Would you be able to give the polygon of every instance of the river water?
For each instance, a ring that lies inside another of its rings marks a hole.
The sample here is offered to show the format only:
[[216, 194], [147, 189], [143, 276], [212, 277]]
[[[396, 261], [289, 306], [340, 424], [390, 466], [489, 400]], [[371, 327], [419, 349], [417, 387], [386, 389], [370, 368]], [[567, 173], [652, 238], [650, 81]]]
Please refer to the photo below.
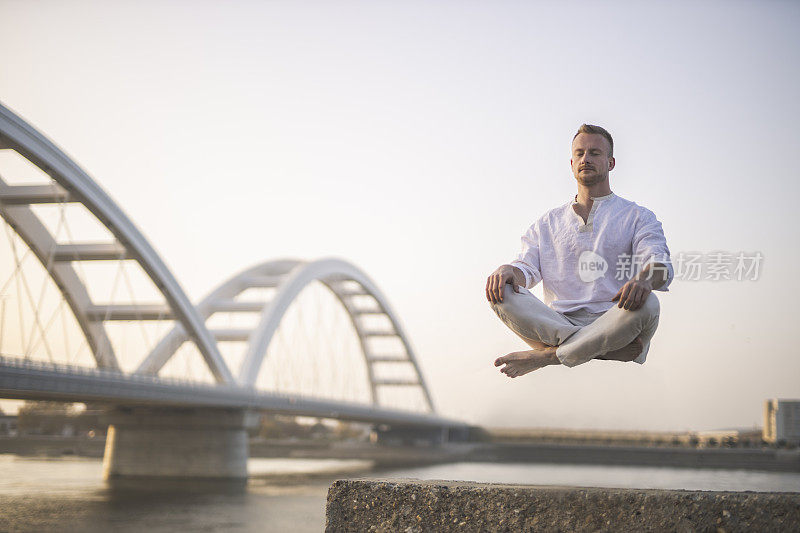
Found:
[[229, 493], [200, 489], [189, 492], [154, 486], [148, 491], [121, 491], [108, 489], [102, 480], [102, 461], [98, 459], [70, 458], [49, 459], [0, 455], [0, 531], [163, 532], [181, 531], [232, 532], [307, 532], [324, 530], [326, 489], [334, 479], [345, 477], [394, 477], [426, 479], [449, 479], [485, 482], [583, 486], [709, 490], [800, 491], [800, 474], [753, 472], [749, 471], [536, 464], [460, 463], [371, 473], [367, 462], [359, 461], [251, 459], [249, 465], [252, 477], [245, 492]]

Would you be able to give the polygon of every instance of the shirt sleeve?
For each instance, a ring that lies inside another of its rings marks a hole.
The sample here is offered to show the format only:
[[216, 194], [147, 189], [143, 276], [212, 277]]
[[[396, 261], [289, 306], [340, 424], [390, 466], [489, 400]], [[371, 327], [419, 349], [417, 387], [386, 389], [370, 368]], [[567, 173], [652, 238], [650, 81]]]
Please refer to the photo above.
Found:
[[522, 248], [515, 261], [511, 262], [510, 265], [517, 267], [523, 272], [526, 281], [525, 288], [531, 288], [542, 280], [540, 261], [540, 257], [539, 242], [540, 244], [538, 221], [530, 227], [521, 238], [522, 244]]
[[662, 286], [654, 290], [668, 291], [668, 287], [674, 278], [674, 272], [670, 257], [670, 253], [663, 230], [662, 225], [657, 219], [653, 212], [643, 208], [637, 221], [632, 245], [635, 263], [641, 264], [641, 270], [649, 263], [660, 263], [665, 265], [667, 269], [667, 280]]

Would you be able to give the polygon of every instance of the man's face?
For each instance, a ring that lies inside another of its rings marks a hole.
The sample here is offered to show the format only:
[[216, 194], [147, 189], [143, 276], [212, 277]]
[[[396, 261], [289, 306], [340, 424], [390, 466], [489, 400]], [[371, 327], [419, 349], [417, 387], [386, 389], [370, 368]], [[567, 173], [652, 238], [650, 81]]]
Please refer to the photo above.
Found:
[[613, 157], [609, 157], [610, 144], [606, 138], [599, 134], [580, 133], [573, 141], [571, 164], [573, 174], [578, 182], [583, 185], [588, 186], [607, 180], [609, 173], [614, 167], [615, 162]]

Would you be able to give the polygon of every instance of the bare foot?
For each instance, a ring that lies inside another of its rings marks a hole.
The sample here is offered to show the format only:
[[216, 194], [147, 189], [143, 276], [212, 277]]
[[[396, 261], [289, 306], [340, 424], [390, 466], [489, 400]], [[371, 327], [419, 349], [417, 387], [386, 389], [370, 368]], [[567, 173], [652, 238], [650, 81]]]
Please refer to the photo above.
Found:
[[596, 359], [622, 361], [629, 362], [634, 360], [641, 354], [644, 347], [641, 337], [637, 337], [628, 345], [620, 349], [596, 357]]
[[548, 365], [561, 364], [555, 355], [555, 347], [548, 346], [543, 349], [536, 349], [510, 353], [495, 360], [495, 366], [506, 365], [501, 368], [501, 372], [512, 378], [520, 376]]

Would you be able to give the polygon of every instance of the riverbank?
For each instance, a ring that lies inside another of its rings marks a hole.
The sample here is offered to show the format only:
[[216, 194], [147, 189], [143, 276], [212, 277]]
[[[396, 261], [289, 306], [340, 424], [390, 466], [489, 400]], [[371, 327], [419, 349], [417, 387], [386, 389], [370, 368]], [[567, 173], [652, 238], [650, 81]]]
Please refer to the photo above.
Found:
[[516, 463], [525, 462], [586, 465], [652, 466], [685, 468], [734, 469], [779, 472], [800, 472], [800, 449], [754, 448], [691, 448], [664, 446], [615, 446], [533, 443], [495, 443], [475, 448], [469, 455], [469, 460], [487, 462], [507, 462]]
[[[626, 466], [652, 466], [686, 468], [731, 469], [776, 472], [800, 472], [800, 449], [785, 449], [769, 447], [751, 448], [700, 448], [650, 445], [646, 446], [521, 442], [456, 443], [440, 446], [396, 446], [378, 445], [362, 442], [278, 441], [252, 440], [250, 444], [250, 458], [330, 459], [371, 461], [377, 468], [397, 468], [433, 464], [461, 462], [526, 463]], [[57, 457], [70, 455], [103, 458], [105, 438], [29, 436], [9, 438], [0, 438], [0, 453], [10, 453], [25, 456]]]
[[800, 493], [715, 492], [674, 490], [612, 489], [488, 484], [442, 481], [396, 480], [360, 480], [338, 480], [329, 488], [326, 512], [326, 531], [478, 531], [785, 531], [796, 530], [800, 525]]

